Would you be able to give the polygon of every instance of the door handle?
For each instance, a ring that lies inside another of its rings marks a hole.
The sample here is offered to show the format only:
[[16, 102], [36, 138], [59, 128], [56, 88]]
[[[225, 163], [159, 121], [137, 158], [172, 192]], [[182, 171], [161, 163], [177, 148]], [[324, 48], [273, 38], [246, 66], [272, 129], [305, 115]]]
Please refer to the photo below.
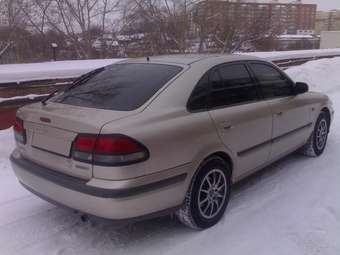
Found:
[[283, 112], [280, 112], [276, 113], [276, 116], [281, 117], [283, 114]]
[[224, 125], [223, 128], [225, 130], [229, 130], [234, 128], [234, 126], [230, 125]]

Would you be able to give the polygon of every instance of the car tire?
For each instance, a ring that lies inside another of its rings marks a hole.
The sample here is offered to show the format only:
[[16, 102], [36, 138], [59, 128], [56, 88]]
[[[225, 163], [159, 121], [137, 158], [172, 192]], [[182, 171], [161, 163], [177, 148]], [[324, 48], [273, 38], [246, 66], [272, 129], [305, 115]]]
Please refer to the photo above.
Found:
[[329, 129], [329, 120], [325, 112], [321, 112], [317, 120], [313, 131], [306, 144], [300, 149], [300, 153], [307, 156], [312, 157], [316, 157], [322, 154], [326, 146], [328, 137]]
[[176, 213], [177, 218], [185, 225], [194, 229], [206, 229], [216, 224], [222, 217], [228, 204], [231, 190], [231, 169], [228, 163], [220, 157], [214, 156], [203, 162], [194, 176], [183, 205]]

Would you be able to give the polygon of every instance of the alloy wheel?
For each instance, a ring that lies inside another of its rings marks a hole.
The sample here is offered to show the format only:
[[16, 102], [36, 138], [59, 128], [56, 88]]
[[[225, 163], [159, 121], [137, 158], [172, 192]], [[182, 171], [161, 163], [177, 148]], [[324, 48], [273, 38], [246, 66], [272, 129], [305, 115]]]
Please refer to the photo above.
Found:
[[317, 128], [316, 133], [316, 145], [319, 151], [323, 149], [325, 145], [327, 140], [328, 128], [327, 121], [325, 119], [321, 119]]
[[203, 217], [207, 219], [211, 219], [215, 217], [221, 210], [224, 204], [227, 194], [227, 181], [225, 176], [222, 170], [218, 169], [213, 169], [207, 173], [202, 182], [199, 189], [198, 200], [198, 206], [200, 213]]

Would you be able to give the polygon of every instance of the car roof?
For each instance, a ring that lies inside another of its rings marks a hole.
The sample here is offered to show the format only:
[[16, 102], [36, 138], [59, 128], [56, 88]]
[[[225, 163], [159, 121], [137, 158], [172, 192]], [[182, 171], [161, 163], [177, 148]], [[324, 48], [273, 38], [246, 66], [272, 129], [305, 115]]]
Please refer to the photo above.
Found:
[[264, 61], [264, 59], [252, 56], [247, 55], [233, 54], [177, 54], [173, 55], [169, 55], [153, 56], [141, 58], [130, 59], [125, 62], [150, 63], [156, 63], [173, 64], [186, 65], [190, 65], [196, 62], [206, 61], [207, 62], [211, 61], [217, 58], [223, 59], [223, 62], [245, 61], [250, 60], [260, 60]]

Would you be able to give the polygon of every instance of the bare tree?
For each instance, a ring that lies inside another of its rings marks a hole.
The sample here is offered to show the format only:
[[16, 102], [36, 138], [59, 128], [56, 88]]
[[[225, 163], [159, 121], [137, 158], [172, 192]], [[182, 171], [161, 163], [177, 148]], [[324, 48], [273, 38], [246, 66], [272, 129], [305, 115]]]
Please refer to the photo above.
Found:
[[105, 33], [106, 26], [106, 20], [111, 13], [112, 15], [118, 6], [119, 0], [51, 0], [52, 2], [49, 7], [48, 15], [46, 16], [49, 27], [59, 33], [64, 35], [77, 54], [78, 58], [91, 58], [93, 55], [93, 44], [96, 39]]
[[[193, 18], [198, 36], [200, 41], [199, 52], [206, 50], [210, 50], [223, 53], [232, 53], [246, 47], [250, 47], [256, 45], [256, 42], [264, 39], [265, 38], [271, 38], [279, 33], [279, 27], [272, 21], [269, 15], [258, 16], [260, 15], [254, 15], [250, 17], [240, 17], [237, 9], [230, 10], [230, 5], [222, 1], [219, 2], [203, 1], [197, 4], [193, 12], [194, 18]], [[205, 45], [207, 45], [211, 49], [206, 49]], [[234, 8], [242, 8], [237, 6]]]
[[138, 56], [194, 52], [233, 52], [246, 49], [254, 49], [267, 43], [279, 33], [274, 21], [269, 16], [249, 15], [245, 18], [239, 17], [236, 10], [229, 10], [225, 1], [175, 0], [0, 0], [0, 14], [8, 21], [7, 30], [0, 32], [0, 56], [14, 45], [17, 53], [20, 47], [22, 52], [17, 54], [34, 61], [50, 59], [52, 51], [51, 42], [57, 42], [60, 46], [59, 51], [63, 59], [85, 59], [99, 57], [104, 58], [110, 56]]
[[250, 23], [243, 23], [241, 19], [234, 18], [236, 19], [229, 20], [227, 19], [222, 26], [221, 30], [215, 32], [214, 37], [215, 41], [220, 45], [221, 49], [221, 53], [232, 53], [239, 50], [244, 47], [251, 44], [256, 41], [267, 37], [272, 36], [275, 30], [271, 29], [268, 25], [268, 20], [262, 19], [255, 19]]
[[49, 9], [52, 4], [53, 0], [25, 0], [22, 5], [22, 9], [21, 9], [27, 19], [29, 25], [33, 27], [34, 30], [43, 35], [45, 34], [46, 30], [47, 28], [48, 30], [47, 21], [48, 21]]
[[0, 41], [0, 57], [7, 51], [16, 39], [18, 35], [18, 28], [23, 27], [24, 27], [24, 20], [21, 14], [21, 10], [22, 0], [0, 0], [0, 12], [1, 18], [6, 25], [6, 30], [8, 31], [5, 39], [1, 40]]
[[196, 1], [192, 0], [131, 0], [125, 2], [124, 16], [124, 24], [122, 27], [122, 34], [142, 33], [145, 36], [141, 46], [144, 53], [152, 55], [167, 53], [185, 53], [188, 49], [188, 41], [190, 33], [190, 25], [191, 9]]

